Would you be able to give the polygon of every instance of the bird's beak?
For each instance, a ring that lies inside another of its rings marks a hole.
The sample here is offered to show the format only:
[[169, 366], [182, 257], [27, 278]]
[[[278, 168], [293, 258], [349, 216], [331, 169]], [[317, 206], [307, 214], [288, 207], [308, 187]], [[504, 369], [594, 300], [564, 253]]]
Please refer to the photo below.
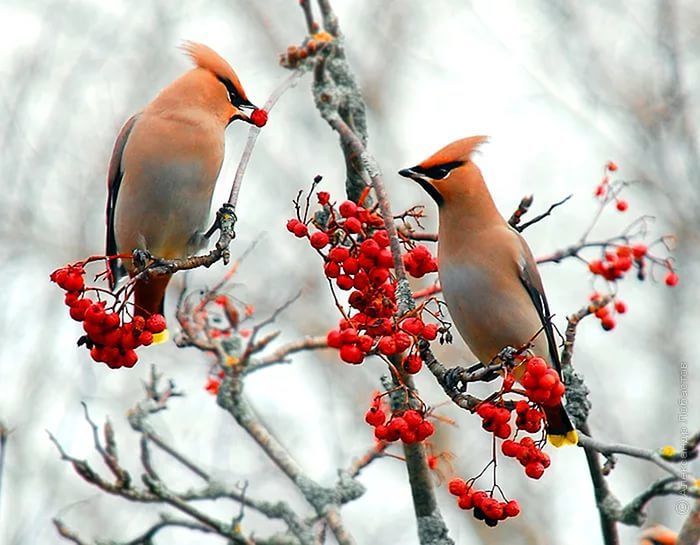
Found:
[[241, 103], [236, 106], [240, 113], [239, 119], [251, 124], [254, 124], [250, 117], [241, 110], [246, 109], [250, 109], [252, 113], [252, 111], [258, 109], [254, 104], [249, 101], [246, 101]]
[[415, 181], [420, 181], [424, 180], [424, 176], [423, 176], [416, 171], [416, 167], [412, 167], [410, 168], [403, 169], [398, 172], [398, 174], [404, 177], [409, 178]]

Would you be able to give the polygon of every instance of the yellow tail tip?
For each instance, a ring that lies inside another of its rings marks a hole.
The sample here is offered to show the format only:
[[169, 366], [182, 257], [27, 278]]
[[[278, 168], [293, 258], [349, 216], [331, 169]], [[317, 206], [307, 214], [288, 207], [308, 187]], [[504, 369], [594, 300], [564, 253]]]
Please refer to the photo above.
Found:
[[572, 430], [563, 435], [548, 435], [547, 438], [550, 444], [557, 448], [564, 446], [570, 445], [574, 446], [578, 444], [578, 435], [576, 430]]
[[159, 333], [153, 334], [153, 340], [152, 345], [156, 345], [164, 343], [169, 340], [170, 334], [169, 336], [169, 331], [170, 330], [166, 329]]

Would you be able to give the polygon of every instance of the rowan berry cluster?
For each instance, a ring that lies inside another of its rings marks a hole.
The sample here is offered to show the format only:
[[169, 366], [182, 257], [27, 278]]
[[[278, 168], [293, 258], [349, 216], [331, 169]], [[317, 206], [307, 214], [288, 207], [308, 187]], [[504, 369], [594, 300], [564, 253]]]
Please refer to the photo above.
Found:
[[455, 478], [448, 482], [448, 489], [450, 493], [458, 498], [457, 503], [460, 508], [465, 510], [469, 510], [473, 509], [473, 514], [476, 519], [482, 520], [489, 526], [494, 527], [500, 521], [517, 516], [520, 512], [520, 508], [519, 504], [516, 500], [504, 501], [500, 501], [493, 497], [493, 493], [482, 490], [474, 490], [471, 483], [458, 478]]
[[434, 426], [429, 420], [425, 419], [425, 415], [421, 412], [413, 409], [392, 413], [387, 421], [387, 415], [379, 397], [377, 395], [365, 415], [365, 421], [374, 428], [375, 438], [380, 441], [391, 442], [400, 440], [404, 443], [409, 444], [420, 442], [431, 436], [434, 432]]
[[524, 468], [527, 476], [533, 479], [539, 479], [550, 465], [550, 459], [548, 455], [539, 448], [536, 442], [531, 437], [523, 437], [518, 441], [511, 439], [504, 441], [501, 446], [501, 452], [507, 457], [511, 457], [517, 459]]
[[[348, 200], [336, 207], [331, 201], [328, 192], [319, 192], [316, 197], [323, 210], [310, 221], [302, 221], [301, 216], [287, 221], [287, 229], [298, 238], [307, 238], [310, 244], [324, 259], [324, 275], [341, 290], [349, 291], [348, 302], [351, 310], [347, 317], [341, 320], [338, 328], [327, 332], [328, 345], [339, 350], [340, 357], [345, 363], [360, 364], [368, 354], [388, 356], [406, 354], [402, 361], [403, 369], [410, 374], [417, 373], [422, 367], [423, 362], [416, 345], [421, 340], [433, 341], [439, 334], [438, 324], [424, 322], [420, 316], [422, 308], [399, 322], [395, 317], [397, 310], [396, 290], [397, 282], [392, 273], [394, 266], [389, 237], [382, 218], [375, 212]], [[437, 263], [425, 246], [410, 247], [402, 258], [409, 273], [418, 278], [437, 270]], [[309, 227], [315, 230], [311, 234]]]
[[[594, 316], [599, 319], [601, 326], [604, 330], [609, 331], [615, 328], [617, 323], [615, 317], [627, 312], [627, 307], [626, 303], [619, 299], [616, 299], [605, 306], [591, 307], [591, 312], [593, 312]], [[601, 301], [603, 296], [599, 292], [594, 292], [590, 297], [590, 299], [593, 304], [597, 304]]]
[[159, 314], [153, 314], [147, 318], [136, 316], [130, 321], [125, 321], [123, 307], [116, 312], [117, 303], [108, 309], [106, 301], [96, 301], [86, 296], [86, 291], [94, 291], [99, 294], [99, 290], [85, 286], [85, 271], [84, 262], [57, 269], [51, 274], [50, 279], [66, 291], [65, 302], [68, 307], [71, 318], [82, 323], [86, 334], [78, 340], [78, 345], [84, 344], [90, 351], [90, 356], [94, 361], [104, 363], [111, 368], [132, 367], [137, 363], [138, 357], [135, 350], [141, 346], [149, 346], [153, 341], [153, 336], [164, 331], [166, 327], [165, 318]]
[[528, 398], [539, 405], [553, 407], [560, 404], [565, 391], [565, 386], [561, 381], [558, 372], [554, 369], [549, 367], [543, 358], [537, 356], [526, 359], [525, 365], [525, 371], [520, 380], [524, 388]]

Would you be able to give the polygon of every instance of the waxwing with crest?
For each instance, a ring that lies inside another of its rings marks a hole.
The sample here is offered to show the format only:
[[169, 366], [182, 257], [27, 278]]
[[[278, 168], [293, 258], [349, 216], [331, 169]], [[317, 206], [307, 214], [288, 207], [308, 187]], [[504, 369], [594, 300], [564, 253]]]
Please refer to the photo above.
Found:
[[[205, 246], [205, 232], [210, 214], [212, 196], [224, 157], [224, 131], [231, 122], [238, 119], [249, 123], [253, 122], [244, 110], [257, 110], [248, 98], [236, 73], [222, 57], [205, 45], [187, 42], [182, 46], [196, 66], [162, 90], [150, 104], [129, 119], [118, 134], [109, 166], [106, 220], [107, 226], [106, 255], [130, 254], [138, 248], [158, 258], [173, 259], [186, 257]], [[137, 280], [135, 284], [135, 314], [145, 316], [163, 312], [165, 292], [170, 276], [162, 276], [147, 280]], [[131, 260], [126, 259], [121, 263], [115, 259], [110, 262], [112, 288], [126, 272], [133, 276], [134, 270]]]
[[[540, 276], [531, 251], [521, 234], [510, 226], [497, 210], [480, 170], [472, 160], [475, 149], [487, 139], [483, 136], [472, 136], [449, 144], [416, 166], [402, 170], [398, 173], [419, 183], [435, 201], [439, 207], [438, 269], [444, 297], [455, 325], [473, 354], [484, 364], [489, 363], [505, 346], [521, 347], [534, 338], [532, 351], [560, 373], [560, 360], [549, 308]], [[577, 435], [563, 406], [546, 407], [548, 439], [556, 446], [577, 443]], [[515, 369], [516, 378], [522, 375], [522, 370]]]

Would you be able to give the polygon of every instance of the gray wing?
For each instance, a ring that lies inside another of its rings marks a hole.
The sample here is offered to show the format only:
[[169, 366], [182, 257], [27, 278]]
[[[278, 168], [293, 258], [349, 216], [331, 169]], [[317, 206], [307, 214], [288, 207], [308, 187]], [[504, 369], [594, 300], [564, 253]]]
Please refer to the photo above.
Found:
[[561, 366], [558, 349], [553, 327], [550, 319], [551, 315], [541, 278], [539, 274], [535, 260], [527, 244], [521, 235], [514, 231], [520, 241], [521, 249], [521, 258], [518, 263], [519, 277], [521, 282], [531, 299], [540, 319], [547, 339], [552, 364], [561, 375]]
[[[118, 134], [113, 150], [109, 165], [107, 185], [108, 187], [108, 195], [106, 209], [106, 256], [117, 255], [117, 247], [115, 235], [114, 222], [115, 210], [119, 188], [123, 177], [122, 162], [122, 155], [132, 129], [140, 114], [136, 114], [128, 119]], [[126, 274], [123, 266], [118, 259], [112, 259], [108, 262], [111, 273], [109, 280], [110, 284], [110, 288], [113, 288], [120, 278]]]

